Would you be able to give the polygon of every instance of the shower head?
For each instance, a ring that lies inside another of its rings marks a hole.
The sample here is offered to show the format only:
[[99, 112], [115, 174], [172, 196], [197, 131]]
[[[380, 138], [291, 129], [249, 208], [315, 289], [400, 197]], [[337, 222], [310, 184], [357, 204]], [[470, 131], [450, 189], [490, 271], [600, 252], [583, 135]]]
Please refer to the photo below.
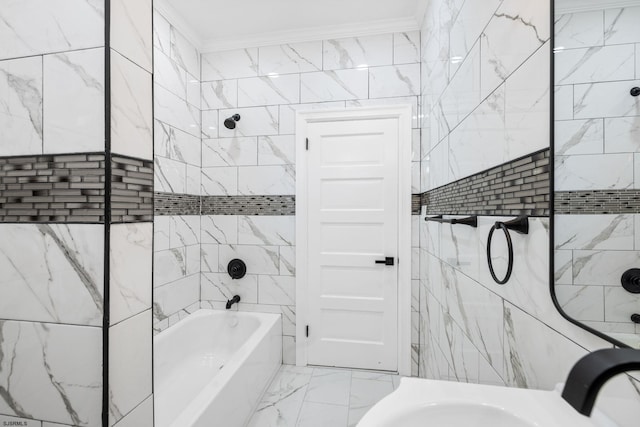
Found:
[[236, 122], [240, 120], [241, 116], [239, 114], [235, 114], [229, 118], [225, 119], [224, 124], [224, 126], [228, 129], [232, 130], [236, 128]]

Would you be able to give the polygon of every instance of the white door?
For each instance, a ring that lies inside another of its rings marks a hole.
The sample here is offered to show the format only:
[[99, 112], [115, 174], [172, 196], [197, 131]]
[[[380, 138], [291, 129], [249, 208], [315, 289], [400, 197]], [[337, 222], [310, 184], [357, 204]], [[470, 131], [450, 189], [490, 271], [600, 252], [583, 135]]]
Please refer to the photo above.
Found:
[[399, 118], [374, 119], [360, 119], [312, 123], [308, 123], [307, 180], [307, 252], [308, 256], [307, 281], [309, 337], [307, 343], [307, 364], [394, 371], [398, 369], [398, 208], [398, 168]]

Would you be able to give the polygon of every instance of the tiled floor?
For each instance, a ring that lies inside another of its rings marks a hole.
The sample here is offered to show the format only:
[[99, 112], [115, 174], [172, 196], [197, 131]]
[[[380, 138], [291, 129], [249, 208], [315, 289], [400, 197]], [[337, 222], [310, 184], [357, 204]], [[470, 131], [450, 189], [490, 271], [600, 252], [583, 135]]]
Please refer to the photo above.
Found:
[[399, 384], [400, 377], [396, 375], [338, 369], [300, 367], [283, 365], [264, 395], [248, 427], [354, 427], [366, 412], [381, 399], [392, 392]]

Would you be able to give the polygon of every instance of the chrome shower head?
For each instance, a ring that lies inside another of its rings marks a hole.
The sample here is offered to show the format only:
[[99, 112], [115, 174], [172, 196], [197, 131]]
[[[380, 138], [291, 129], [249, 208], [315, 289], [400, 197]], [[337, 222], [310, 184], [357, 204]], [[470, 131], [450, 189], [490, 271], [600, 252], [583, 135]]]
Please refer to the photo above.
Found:
[[228, 129], [232, 130], [236, 128], [236, 122], [238, 122], [241, 118], [240, 114], [235, 114], [229, 118], [225, 119], [224, 124], [224, 126]]

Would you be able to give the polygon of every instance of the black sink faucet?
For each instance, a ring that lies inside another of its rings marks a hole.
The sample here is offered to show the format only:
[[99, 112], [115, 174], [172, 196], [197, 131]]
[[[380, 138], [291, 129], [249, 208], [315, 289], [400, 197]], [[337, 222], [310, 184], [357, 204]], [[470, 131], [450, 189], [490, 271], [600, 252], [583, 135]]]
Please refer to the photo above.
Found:
[[234, 304], [238, 303], [241, 299], [239, 295], [235, 295], [232, 299], [228, 300], [226, 304], [226, 308], [227, 310], [231, 308], [233, 305]]
[[621, 349], [605, 349], [592, 352], [578, 361], [571, 370], [565, 385], [562, 396], [572, 407], [585, 416], [590, 416], [598, 394], [600, 390], [608, 380], [617, 375], [627, 371], [640, 370], [640, 350], [628, 348]]

